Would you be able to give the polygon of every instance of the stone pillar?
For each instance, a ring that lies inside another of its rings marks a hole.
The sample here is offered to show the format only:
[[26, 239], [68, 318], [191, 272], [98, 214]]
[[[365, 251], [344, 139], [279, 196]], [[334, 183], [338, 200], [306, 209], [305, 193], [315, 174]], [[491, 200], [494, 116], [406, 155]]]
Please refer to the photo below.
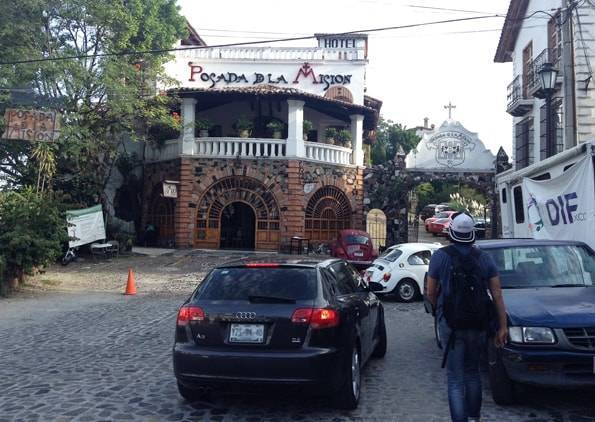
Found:
[[363, 139], [363, 124], [364, 116], [357, 114], [350, 116], [351, 120], [352, 149], [352, 164], [359, 166], [363, 166], [364, 162]]
[[194, 153], [195, 139], [194, 133], [195, 117], [195, 110], [197, 102], [196, 98], [190, 98], [184, 97], [182, 99], [181, 114], [183, 127], [181, 133], [181, 152], [185, 155], [191, 155]]
[[286, 150], [287, 157], [305, 157], [305, 148], [303, 138], [303, 113], [304, 101], [288, 99], [288, 136]]
[[283, 226], [281, 232], [287, 236], [283, 241], [289, 242], [289, 238], [293, 236], [303, 237], [305, 234], [305, 201], [304, 184], [300, 174], [300, 161], [294, 160], [288, 161], [287, 173], [288, 177], [287, 184], [287, 195], [286, 210], [281, 213], [281, 223]]
[[189, 207], [192, 201], [193, 183], [192, 160], [183, 158], [180, 161], [178, 193], [178, 198], [176, 199], [175, 216], [175, 243], [177, 248], [187, 248], [193, 246], [195, 212], [195, 208]]

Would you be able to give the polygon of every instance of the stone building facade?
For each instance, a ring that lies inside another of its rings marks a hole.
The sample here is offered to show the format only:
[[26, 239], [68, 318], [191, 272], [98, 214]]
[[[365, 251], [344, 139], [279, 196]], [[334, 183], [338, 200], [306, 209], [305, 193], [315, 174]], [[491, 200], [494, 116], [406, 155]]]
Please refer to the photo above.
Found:
[[[145, 157], [143, 199], [143, 228], [150, 224], [157, 228], [158, 243], [179, 247], [281, 250], [294, 237], [307, 239], [314, 244], [334, 240], [341, 229], [365, 229], [363, 173], [364, 167], [364, 144], [374, 131], [381, 102], [364, 95], [367, 40], [366, 35], [352, 35], [350, 42], [337, 43], [345, 48], [331, 48], [333, 36], [319, 35], [319, 46], [312, 48], [247, 48], [205, 49], [181, 52], [169, 66], [170, 74], [181, 82], [181, 86], [168, 89], [168, 93], [180, 99], [180, 111], [183, 128], [178, 138], [166, 140], [159, 145], [148, 146]], [[342, 133], [343, 143], [329, 141], [329, 128]]]

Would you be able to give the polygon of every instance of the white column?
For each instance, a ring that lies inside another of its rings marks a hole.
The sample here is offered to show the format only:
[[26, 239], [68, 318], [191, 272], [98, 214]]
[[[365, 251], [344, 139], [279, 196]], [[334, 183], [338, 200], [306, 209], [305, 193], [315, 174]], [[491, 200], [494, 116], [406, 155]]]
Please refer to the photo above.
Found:
[[305, 151], [303, 137], [303, 113], [304, 101], [288, 99], [288, 135], [286, 151], [288, 157], [304, 157]]
[[352, 149], [353, 152], [352, 157], [352, 164], [359, 166], [363, 166], [364, 161], [363, 142], [363, 125], [364, 115], [350, 115], [351, 121]]
[[195, 121], [195, 108], [198, 101], [194, 98], [189, 98], [183, 97], [181, 109], [182, 117], [182, 124], [183, 124], [181, 140], [182, 147], [181, 148], [182, 154], [192, 155], [194, 153], [195, 139], [194, 133]]

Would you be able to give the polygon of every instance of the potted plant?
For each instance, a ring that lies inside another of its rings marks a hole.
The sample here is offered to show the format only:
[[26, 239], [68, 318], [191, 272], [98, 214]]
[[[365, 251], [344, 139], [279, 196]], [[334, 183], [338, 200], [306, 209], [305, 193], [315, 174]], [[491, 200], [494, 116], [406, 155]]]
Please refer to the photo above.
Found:
[[337, 136], [337, 140], [345, 147], [350, 148], [352, 147], [352, 140], [351, 133], [349, 130], [343, 129], [338, 132]]
[[309, 132], [313, 129], [313, 125], [311, 121], [307, 120], [303, 120], [303, 140], [306, 141], [308, 140], [308, 136]]
[[208, 137], [209, 135], [209, 130], [212, 125], [210, 121], [208, 119], [204, 118], [200, 118], [195, 120], [195, 126], [199, 131], [199, 137]]
[[272, 120], [266, 125], [267, 129], [271, 132], [272, 136], [272, 138], [276, 139], [280, 139], [282, 136], [282, 132], [284, 129], [284, 123], [278, 120]]
[[335, 144], [335, 140], [338, 134], [337, 130], [334, 128], [330, 127], [325, 130], [325, 136], [327, 145], [328, 144], [334, 145]]
[[241, 138], [249, 138], [251, 134], [252, 128], [253, 130], [253, 125], [252, 121], [245, 116], [241, 115], [234, 123], [233, 127]]

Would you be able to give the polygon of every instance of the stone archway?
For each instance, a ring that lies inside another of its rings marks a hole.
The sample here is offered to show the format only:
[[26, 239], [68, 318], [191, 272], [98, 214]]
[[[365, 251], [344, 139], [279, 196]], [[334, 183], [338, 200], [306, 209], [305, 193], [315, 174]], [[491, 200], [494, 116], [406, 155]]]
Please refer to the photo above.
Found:
[[366, 169], [364, 178], [366, 196], [364, 200], [366, 204], [366, 211], [376, 208], [381, 209], [387, 217], [387, 246], [410, 241], [416, 241], [417, 230], [415, 226], [417, 219], [409, 220], [408, 210], [410, 209], [411, 193], [416, 186], [426, 182], [440, 181], [448, 183], [461, 183], [474, 188], [485, 196], [487, 208], [491, 210], [491, 237], [497, 233], [497, 201], [495, 197], [495, 172], [420, 171], [418, 170], [406, 169], [403, 160], [395, 160]]
[[328, 185], [317, 190], [311, 197], [308, 202], [305, 213], [305, 233], [307, 238], [314, 241], [328, 241], [336, 238], [338, 231], [345, 229], [351, 228], [352, 222], [352, 209], [349, 200], [343, 191], [333, 185]]
[[222, 230], [221, 221], [223, 212], [231, 203], [242, 203], [252, 208], [255, 216], [255, 249], [276, 250], [279, 244], [279, 208], [277, 200], [271, 191], [259, 180], [245, 176], [229, 176], [215, 182], [205, 190], [197, 206], [197, 223], [195, 231], [194, 243], [195, 247], [216, 248], [220, 247]]

